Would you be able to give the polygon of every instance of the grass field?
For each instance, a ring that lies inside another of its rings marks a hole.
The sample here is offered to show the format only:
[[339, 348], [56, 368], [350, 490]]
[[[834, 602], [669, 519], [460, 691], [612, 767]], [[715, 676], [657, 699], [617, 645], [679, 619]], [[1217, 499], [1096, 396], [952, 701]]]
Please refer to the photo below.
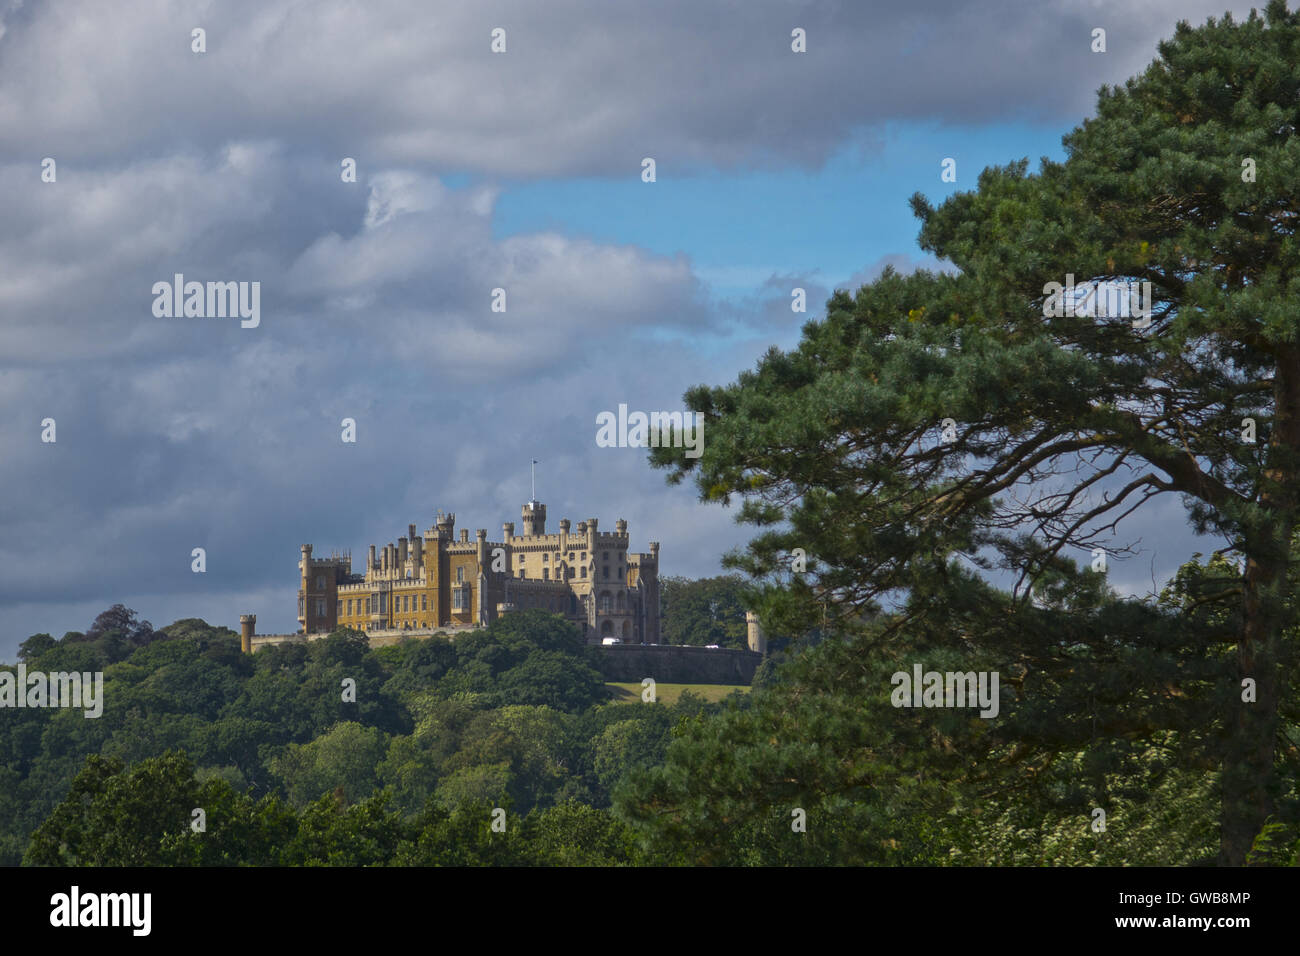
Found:
[[[750, 686], [744, 685], [660, 683], [656, 683], [656, 700], [671, 704], [675, 703], [684, 691], [688, 691], [711, 702], [719, 701], [735, 691], [746, 693], [750, 692]], [[606, 682], [606, 686], [610, 691], [613, 701], [626, 703], [640, 703], [643, 688], [640, 683], [620, 682]]]

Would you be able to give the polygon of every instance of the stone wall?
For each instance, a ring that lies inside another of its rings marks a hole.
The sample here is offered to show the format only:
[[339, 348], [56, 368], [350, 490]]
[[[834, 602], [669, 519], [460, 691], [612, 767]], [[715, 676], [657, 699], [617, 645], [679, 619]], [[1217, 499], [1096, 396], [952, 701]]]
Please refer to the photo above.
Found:
[[601, 645], [596, 648], [598, 667], [608, 681], [638, 682], [647, 677], [662, 683], [750, 684], [763, 655], [751, 651], [720, 648], [716, 649], [694, 646], [646, 645]]

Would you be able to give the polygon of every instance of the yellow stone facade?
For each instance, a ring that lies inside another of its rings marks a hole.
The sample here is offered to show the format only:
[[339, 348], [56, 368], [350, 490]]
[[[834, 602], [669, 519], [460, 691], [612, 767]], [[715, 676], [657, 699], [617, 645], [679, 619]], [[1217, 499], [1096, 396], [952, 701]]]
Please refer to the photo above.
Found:
[[310, 637], [344, 625], [366, 633], [483, 626], [500, 614], [530, 608], [547, 610], [573, 621], [591, 644], [615, 637], [626, 643], [659, 643], [658, 542], [650, 542], [648, 554], [630, 552], [626, 521], [617, 520], [615, 532], [600, 532], [595, 517], [578, 523], [575, 533], [568, 518], [560, 520], [558, 533], [546, 534], [546, 505], [530, 500], [522, 508], [523, 534], [514, 535], [514, 523], [504, 523], [501, 541], [488, 541], [486, 529], [478, 529], [472, 541], [464, 528], [456, 539], [454, 514], [438, 512], [434, 526], [417, 536], [415, 523], [408, 525], [408, 534], [378, 550], [371, 544], [363, 572], [354, 573], [350, 553], [314, 558], [311, 544], [301, 546], [298, 622], [302, 633]]

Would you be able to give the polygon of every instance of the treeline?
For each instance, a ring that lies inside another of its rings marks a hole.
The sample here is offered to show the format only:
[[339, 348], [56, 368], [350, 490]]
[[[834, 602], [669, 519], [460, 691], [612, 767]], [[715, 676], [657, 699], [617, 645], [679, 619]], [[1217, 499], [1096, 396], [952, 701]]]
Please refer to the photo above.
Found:
[[[156, 631], [120, 605], [105, 613], [86, 634], [35, 635], [21, 645], [20, 656], [28, 670], [104, 671], [104, 716], [87, 720], [79, 709], [9, 709], [0, 718], [0, 858], [4, 863], [335, 862], [358, 826], [379, 827], [393, 839], [346, 861], [394, 862], [399, 833], [416, 843], [402, 859], [449, 863], [475, 860], [471, 832], [496, 806], [508, 811], [507, 839], [514, 862], [535, 858], [518, 845], [546, 846], [560, 825], [614, 841], [602, 862], [629, 862], [626, 828], [609, 814], [613, 792], [631, 770], [661, 762], [676, 723], [719, 709], [687, 693], [675, 705], [614, 703], [575, 628], [541, 611], [520, 612], [453, 641], [437, 636], [371, 651], [363, 635], [343, 630], [306, 645], [274, 647], [244, 656], [236, 633], [188, 618]], [[191, 831], [191, 813], [203, 808], [207, 832], [199, 842], [175, 841]], [[464, 847], [447, 850], [464, 829]]]
[[[1204, 731], [1206, 703], [1227, 691], [1215, 677], [1220, 651], [1203, 643], [1215, 613], [1197, 602], [1233, 570], [1219, 558], [1187, 565], [1157, 602], [1118, 599], [1093, 574], [1061, 572], [1036, 604], [1008, 615], [1006, 594], [964, 576], [962, 596], [918, 620], [909, 609], [861, 620], [856, 628], [802, 639], [772, 660], [751, 692], [712, 705], [687, 693], [676, 703], [613, 703], [575, 628], [541, 611], [522, 612], [452, 641], [438, 637], [372, 650], [362, 636], [343, 630], [313, 643], [240, 654], [235, 633], [190, 619], [153, 631], [119, 608], [115, 627], [22, 645], [29, 669], [103, 669], [106, 701], [101, 719], [85, 719], [79, 710], [7, 710], [0, 721], [0, 831], [6, 863], [120, 865], [1199, 865], [1215, 863], [1220, 837], [1221, 785], [1215, 738]], [[981, 719], [973, 709], [895, 707], [891, 678], [919, 661], [934, 671], [999, 671], [1003, 678], [998, 719]], [[1254, 839], [1248, 862], [1286, 865], [1300, 860], [1295, 779], [1289, 777], [1276, 813]]]

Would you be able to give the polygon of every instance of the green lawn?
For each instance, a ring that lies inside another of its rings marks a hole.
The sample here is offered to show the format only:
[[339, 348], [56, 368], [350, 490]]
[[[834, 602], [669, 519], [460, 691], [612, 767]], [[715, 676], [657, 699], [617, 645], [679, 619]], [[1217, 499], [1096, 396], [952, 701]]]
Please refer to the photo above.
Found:
[[[733, 692], [749, 693], [750, 689], [748, 685], [702, 684], [664, 683], [657, 682], [655, 688], [657, 700], [670, 704], [674, 704], [685, 690], [712, 702], [719, 701]], [[613, 700], [624, 703], [640, 703], [643, 689], [640, 683], [622, 682], [605, 682]]]

